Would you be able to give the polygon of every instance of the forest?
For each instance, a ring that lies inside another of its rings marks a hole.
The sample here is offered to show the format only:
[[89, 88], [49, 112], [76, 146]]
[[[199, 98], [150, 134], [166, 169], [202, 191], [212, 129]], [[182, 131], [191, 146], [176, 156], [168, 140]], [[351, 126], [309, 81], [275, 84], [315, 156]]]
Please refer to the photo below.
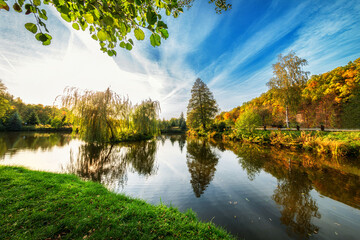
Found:
[[[289, 114], [290, 126], [293, 127], [297, 126], [309, 128], [315, 127], [319, 128], [322, 124], [326, 128], [346, 128], [353, 129], [360, 128], [360, 57], [353, 62], [349, 62], [346, 66], [338, 67], [328, 72], [321, 74], [312, 76], [299, 90], [301, 99]], [[234, 126], [236, 122], [253, 110], [258, 117], [258, 126], [285, 126], [285, 109], [280, 100], [276, 98], [273, 89], [269, 89], [268, 91], [253, 99], [229, 111], [222, 112], [214, 118], [216, 124], [224, 123], [230, 126]]]

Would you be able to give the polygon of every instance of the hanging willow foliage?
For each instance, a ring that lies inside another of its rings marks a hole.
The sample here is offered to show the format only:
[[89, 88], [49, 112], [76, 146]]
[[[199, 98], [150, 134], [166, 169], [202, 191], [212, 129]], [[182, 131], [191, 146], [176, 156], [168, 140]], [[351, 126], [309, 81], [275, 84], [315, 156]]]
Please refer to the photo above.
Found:
[[153, 101], [150, 99], [146, 99], [148, 100], [143, 100], [141, 104], [137, 105], [135, 105], [134, 110], [132, 115], [133, 125], [134, 128], [136, 132], [145, 135], [154, 135], [158, 133], [159, 132], [158, 123], [157, 119], [160, 111], [160, 103], [157, 101]]
[[74, 128], [78, 129], [80, 135], [86, 142], [116, 142], [130, 137], [136, 135], [147, 137], [157, 134], [158, 130], [157, 121], [160, 109], [160, 105], [158, 101], [153, 101], [150, 99], [143, 101], [141, 104], [133, 106], [128, 97], [122, 97], [109, 89], [109, 88], [103, 92], [86, 90], [82, 91], [73, 87], [69, 87], [64, 89], [64, 95], [61, 96], [62, 105], [70, 110], [74, 116]]

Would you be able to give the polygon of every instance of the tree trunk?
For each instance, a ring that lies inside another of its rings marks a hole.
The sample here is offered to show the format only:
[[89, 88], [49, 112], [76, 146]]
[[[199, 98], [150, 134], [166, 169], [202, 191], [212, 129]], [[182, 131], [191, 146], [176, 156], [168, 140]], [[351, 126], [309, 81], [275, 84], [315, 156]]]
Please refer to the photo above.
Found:
[[286, 106], [286, 125], [288, 129], [289, 127], [289, 123], [288, 110], [288, 106]]

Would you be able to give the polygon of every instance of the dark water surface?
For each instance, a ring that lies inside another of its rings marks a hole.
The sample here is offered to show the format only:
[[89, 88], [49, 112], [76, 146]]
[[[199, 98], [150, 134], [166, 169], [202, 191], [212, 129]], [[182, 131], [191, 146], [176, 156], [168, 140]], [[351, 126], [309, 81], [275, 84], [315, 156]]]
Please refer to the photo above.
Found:
[[251, 239], [360, 239], [360, 159], [331, 159], [288, 150], [248, 145], [232, 142], [211, 142], [189, 139], [182, 135], [162, 136], [156, 140], [133, 143], [125, 143], [112, 146], [100, 146], [88, 145], [77, 139], [65, 134], [3, 133], [0, 137], [0, 164], [25, 166], [31, 169], [59, 172], [73, 173], [83, 178], [100, 182], [113, 191], [144, 199], [150, 203], [157, 204], [161, 202], [175, 206], [183, 211], [191, 207], [202, 220], [212, 221], [240, 238]]

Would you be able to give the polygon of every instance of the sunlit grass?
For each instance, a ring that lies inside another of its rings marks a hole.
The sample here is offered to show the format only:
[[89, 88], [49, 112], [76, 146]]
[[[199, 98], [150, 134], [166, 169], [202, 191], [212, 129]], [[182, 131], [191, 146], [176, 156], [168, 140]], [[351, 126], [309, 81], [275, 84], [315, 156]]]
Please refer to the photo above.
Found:
[[153, 206], [144, 201], [130, 198], [124, 195], [112, 193], [98, 183], [81, 181], [77, 176], [62, 174], [57, 174], [26, 170], [24, 168], [0, 166], [0, 239], [138, 239], [160, 239], [164, 238], [193, 239], [232, 239], [230, 235], [223, 230], [210, 223], [204, 223], [199, 221], [191, 210], [184, 214], [174, 208], [163, 205]]

